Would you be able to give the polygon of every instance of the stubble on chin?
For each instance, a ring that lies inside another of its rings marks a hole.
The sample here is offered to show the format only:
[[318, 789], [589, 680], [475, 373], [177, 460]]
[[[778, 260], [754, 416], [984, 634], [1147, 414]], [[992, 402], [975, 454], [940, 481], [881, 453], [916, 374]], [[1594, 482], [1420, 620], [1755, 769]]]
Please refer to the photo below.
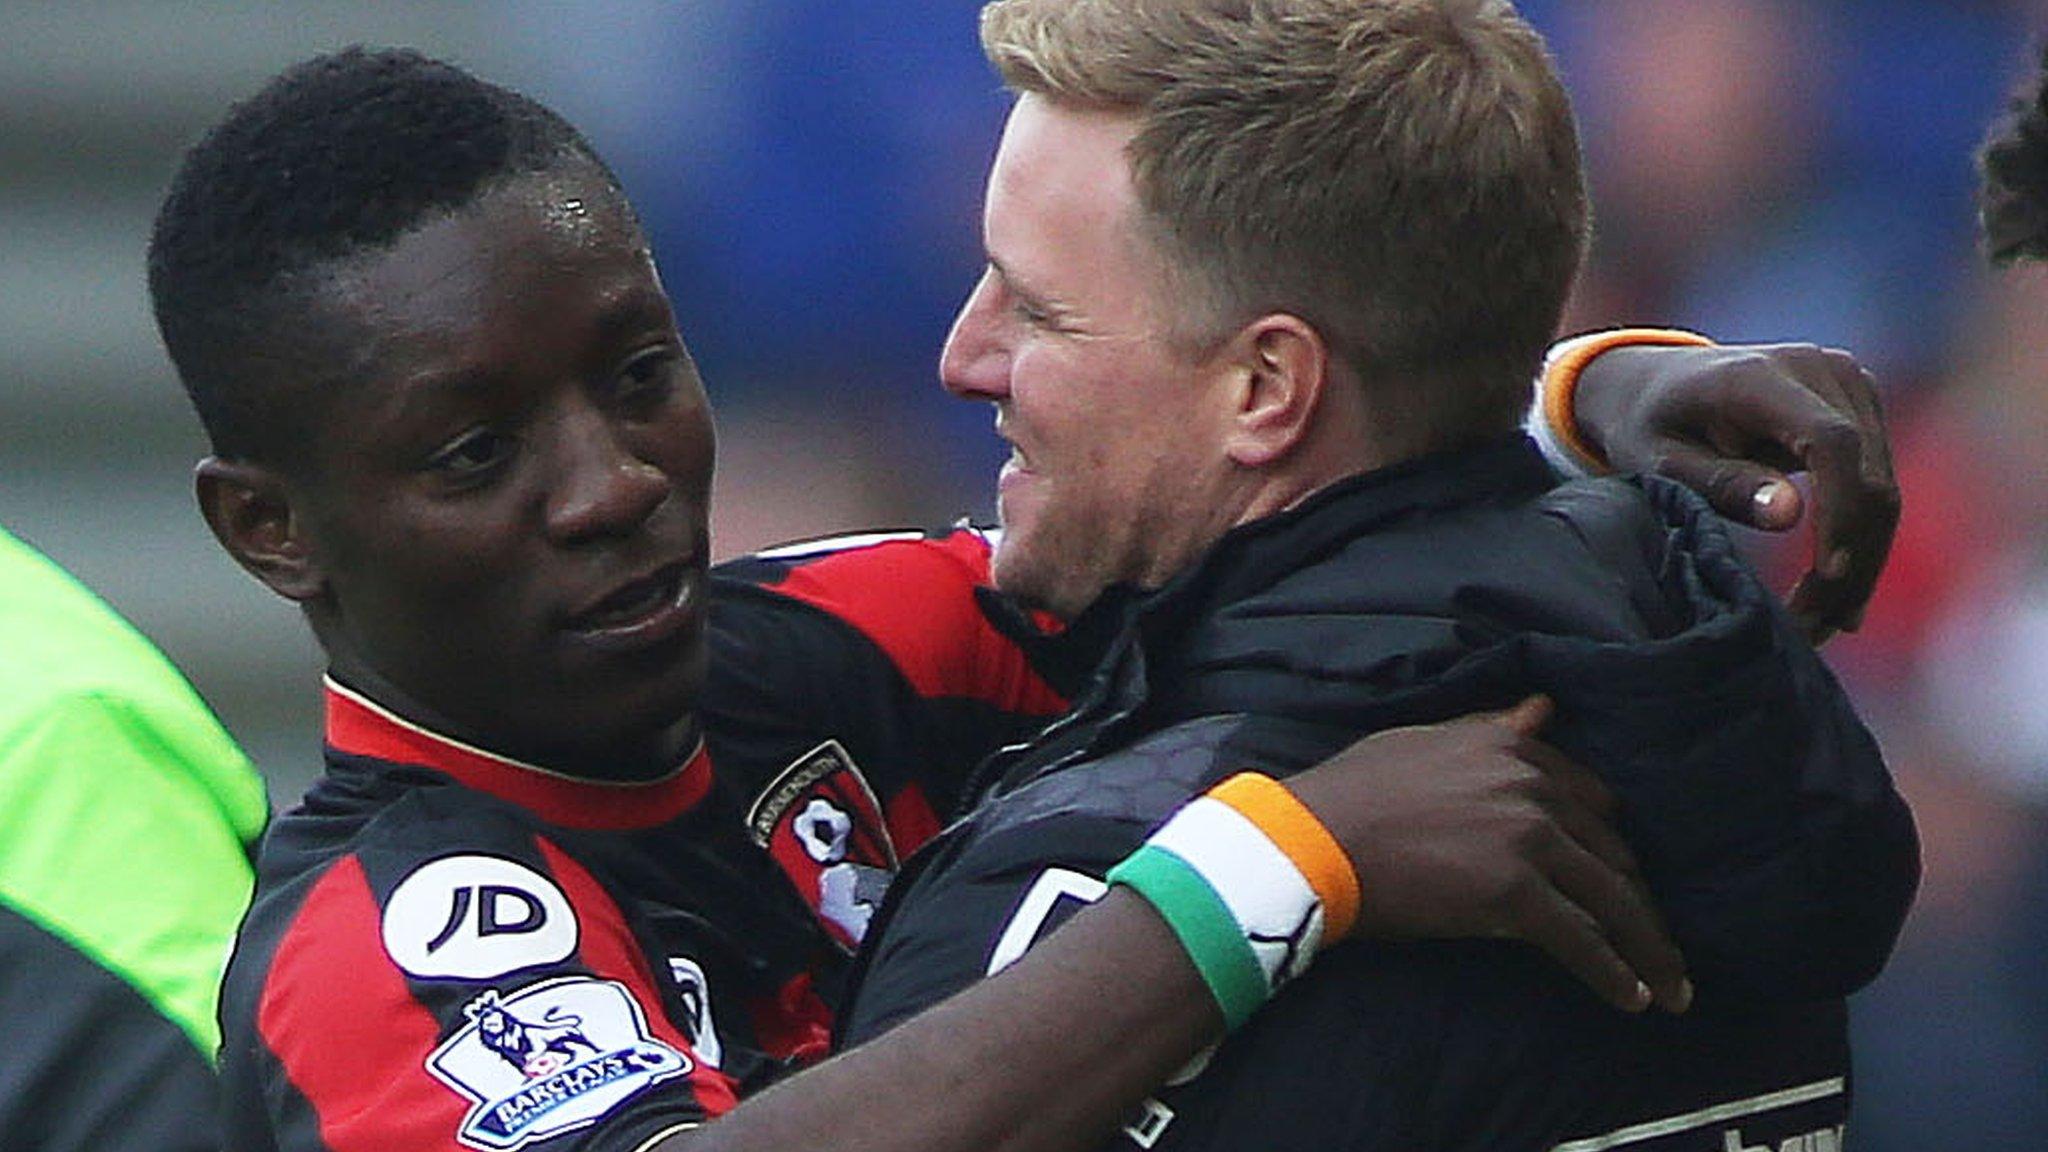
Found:
[[1089, 555], [1060, 549], [1056, 538], [1015, 539], [1007, 533], [992, 562], [992, 583], [1010, 600], [1030, 610], [1046, 612], [1062, 620], [1072, 620], [1101, 594], [1102, 588]]

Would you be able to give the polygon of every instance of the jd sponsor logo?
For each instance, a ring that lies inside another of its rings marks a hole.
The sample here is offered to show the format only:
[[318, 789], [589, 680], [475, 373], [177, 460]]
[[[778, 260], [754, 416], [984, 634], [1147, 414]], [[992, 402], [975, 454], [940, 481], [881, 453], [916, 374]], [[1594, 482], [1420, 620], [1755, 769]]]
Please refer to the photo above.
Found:
[[574, 953], [578, 937], [577, 923], [566, 896], [551, 880], [523, 864], [493, 856], [464, 855], [441, 858], [419, 867], [403, 879], [387, 901], [382, 926], [383, 944], [396, 965], [415, 978], [487, 980], [524, 968], [558, 963]]

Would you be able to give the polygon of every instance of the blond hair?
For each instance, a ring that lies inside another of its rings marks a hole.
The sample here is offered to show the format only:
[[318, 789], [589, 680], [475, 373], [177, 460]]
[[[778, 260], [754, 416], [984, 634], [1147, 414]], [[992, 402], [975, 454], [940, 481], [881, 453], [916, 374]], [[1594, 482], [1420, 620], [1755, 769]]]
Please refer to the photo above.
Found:
[[1586, 245], [1589, 209], [1570, 103], [1540, 37], [1505, 0], [996, 0], [980, 14], [983, 49], [1011, 89], [1078, 106], [1131, 111], [1140, 125], [1128, 152], [1143, 221], [1197, 327], [1214, 340], [1263, 313], [1289, 312], [1311, 322], [1366, 382], [1406, 381], [1406, 395], [1387, 396], [1429, 449], [1511, 427], [1525, 403], [1527, 383], [1554, 331]]

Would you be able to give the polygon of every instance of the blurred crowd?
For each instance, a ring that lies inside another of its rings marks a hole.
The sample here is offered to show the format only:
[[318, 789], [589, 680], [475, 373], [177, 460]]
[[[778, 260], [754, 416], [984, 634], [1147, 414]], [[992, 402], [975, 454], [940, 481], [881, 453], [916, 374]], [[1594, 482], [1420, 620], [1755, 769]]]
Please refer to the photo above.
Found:
[[[2034, 66], [2048, 16], [2040, 4], [1975, 0], [1528, 0], [1521, 5], [1553, 41], [1584, 120], [1595, 184], [1599, 236], [1569, 327], [1656, 322], [1696, 328], [1725, 340], [1807, 339], [1855, 349], [1883, 385], [1907, 507], [1891, 567], [1860, 633], [1834, 641], [1827, 654], [1879, 731], [1920, 819], [1927, 850], [1923, 895], [1891, 971], [1859, 1001], [1859, 1149], [2048, 1147], [2048, 872], [2048, 452], [2048, 272], [1987, 273], [1974, 242], [1972, 151], [2014, 84]], [[628, 69], [648, 82], [621, 90], [591, 44], [556, 59], [565, 105], [603, 133], [647, 211], [688, 333], [726, 416], [720, 551], [851, 525], [983, 513], [996, 451], [985, 410], [944, 396], [931, 368], [949, 313], [976, 273], [977, 179], [1005, 106], [973, 46], [972, 6], [953, 0], [894, 0], [889, 5], [775, 4], [720, 22], [699, 3], [691, 20], [635, 29], [639, 48], [676, 64]], [[1759, 555], [1787, 582], [1806, 560], [1799, 541], [1758, 543]]]

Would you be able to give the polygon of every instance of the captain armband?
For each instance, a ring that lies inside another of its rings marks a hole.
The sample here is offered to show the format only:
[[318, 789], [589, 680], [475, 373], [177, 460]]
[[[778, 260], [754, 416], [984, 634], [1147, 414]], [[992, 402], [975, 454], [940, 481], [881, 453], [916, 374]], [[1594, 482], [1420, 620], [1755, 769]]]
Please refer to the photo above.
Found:
[[1574, 401], [1579, 379], [1586, 365], [1602, 353], [1621, 346], [1711, 346], [1716, 342], [1698, 333], [1675, 329], [1625, 328], [1580, 335], [1553, 345], [1547, 352], [1526, 426], [1553, 467], [1572, 476], [1600, 475], [1611, 471], [1611, 463], [1585, 440], [1576, 420]]
[[1240, 773], [1184, 806], [1137, 850], [1107, 874], [1109, 883], [1130, 888], [1150, 902], [1182, 943], [1219, 1006], [1229, 1029], [1237, 1028], [1284, 983], [1305, 971], [1324, 939], [1341, 940], [1355, 923], [1360, 903], [1359, 883], [1349, 858], [1321, 822], [1282, 785], [1257, 773]]

